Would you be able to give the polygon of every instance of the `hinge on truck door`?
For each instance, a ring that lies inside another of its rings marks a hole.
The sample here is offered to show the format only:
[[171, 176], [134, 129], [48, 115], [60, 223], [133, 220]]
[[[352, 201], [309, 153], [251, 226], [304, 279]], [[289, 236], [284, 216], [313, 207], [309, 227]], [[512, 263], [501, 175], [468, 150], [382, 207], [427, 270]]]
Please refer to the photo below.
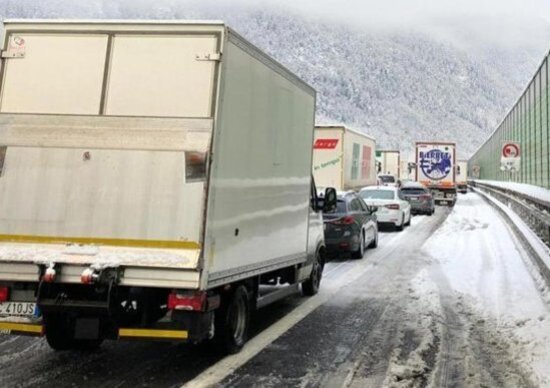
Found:
[[196, 58], [197, 61], [220, 61], [221, 59], [221, 53], [204, 53], [200, 54], [196, 54], [195, 58]]
[[26, 44], [25, 39], [21, 37], [16, 35], [11, 35], [8, 42], [7, 50], [1, 52], [1, 58], [24, 58], [26, 50]]

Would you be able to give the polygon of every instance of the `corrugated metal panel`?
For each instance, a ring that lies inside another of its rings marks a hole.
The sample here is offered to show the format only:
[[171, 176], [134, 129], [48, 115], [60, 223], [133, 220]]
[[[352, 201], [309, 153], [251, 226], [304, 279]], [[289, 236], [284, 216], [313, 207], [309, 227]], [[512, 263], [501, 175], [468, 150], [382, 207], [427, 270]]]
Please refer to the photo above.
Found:
[[[485, 179], [511, 181], [530, 184], [550, 188], [550, 132], [549, 117], [550, 103], [549, 99], [548, 64], [549, 57], [547, 54], [541, 65], [524, 92], [499, 126], [488, 139], [474, 154], [469, 160], [469, 172], [473, 173], [473, 166], [479, 166], [480, 170], [479, 179]], [[501, 171], [500, 167], [501, 149], [505, 141], [515, 141], [521, 143], [521, 166], [518, 172]]]

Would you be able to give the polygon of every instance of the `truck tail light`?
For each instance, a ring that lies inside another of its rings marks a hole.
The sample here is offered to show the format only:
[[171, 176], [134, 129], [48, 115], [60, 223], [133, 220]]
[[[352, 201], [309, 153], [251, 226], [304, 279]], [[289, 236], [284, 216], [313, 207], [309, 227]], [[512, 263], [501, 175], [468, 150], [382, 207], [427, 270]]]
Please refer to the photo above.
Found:
[[42, 280], [47, 283], [51, 283], [55, 281], [56, 275], [56, 270], [52, 267], [48, 267], [45, 271], [43, 277], [42, 275]]
[[384, 206], [387, 208], [393, 210], [399, 210], [400, 208], [399, 204], [389, 204]]
[[345, 216], [343, 217], [333, 221], [330, 221], [334, 224], [345, 225], [350, 225], [354, 223], [355, 221], [353, 217], [351, 216]]
[[88, 285], [96, 282], [99, 278], [99, 274], [95, 272], [92, 268], [87, 268], [82, 272], [81, 277], [81, 283], [84, 284]]
[[5, 302], [9, 300], [9, 288], [7, 287], [1, 286], [0, 289], [0, 302]]
[[206, 292], [202, 291], [192, 292], [194, 293], [178, 292], [171, 292], [168, 296], [167, 306], [169, 310], [202, 311], [204, 311], [206, 306], [207, 296]]

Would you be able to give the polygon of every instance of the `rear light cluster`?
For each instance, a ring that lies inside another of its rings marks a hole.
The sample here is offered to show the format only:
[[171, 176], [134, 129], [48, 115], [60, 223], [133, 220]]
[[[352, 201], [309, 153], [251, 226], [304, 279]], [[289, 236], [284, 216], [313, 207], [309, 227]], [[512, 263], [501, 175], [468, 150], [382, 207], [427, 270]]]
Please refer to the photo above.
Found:
[[432, 197], [429, 195], [421, 195], [419, 198], [422, 200], [428, 200]]
[[344, 216], [344, 217], [331, 221], [330, 222], [334, 224], [343, 225], [350, 225], [354, 223], [355, 221], [353, 217], [351, 216]]
[[206, 292], [183, 293], [171, 292], [168, 297], [167, 306], [169, 310], [175, 310], [198, 311], [203, 311], [206, 303], [207, 297]]
[[9, 300], [9, 287], [1, 286], [0, 287], [0, 302], [5, 302]]
[[220, 295], [209, 295], [204, 291], [180, 291], [174, 290], [168, 295], [167, 308], [171, 310], [196, 311], [200, 312], [209, 311], [218, 308], [220, 305]]
[[387, 208], [393, 210], [399, 210], [400, 208], [399, 204], [389, 204], [384, 206]]

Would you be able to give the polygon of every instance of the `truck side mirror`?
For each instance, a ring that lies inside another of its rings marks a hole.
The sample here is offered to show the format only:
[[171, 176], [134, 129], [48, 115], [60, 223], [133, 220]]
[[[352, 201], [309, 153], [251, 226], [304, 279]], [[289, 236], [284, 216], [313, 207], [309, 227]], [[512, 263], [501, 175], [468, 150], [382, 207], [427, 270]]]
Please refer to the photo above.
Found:
[[330, 212], [334, 210], [336, 208], [337, 204], [337, 194], [335, 189], [333, 188], [326, 188], [324, 196], [323, 212]]

